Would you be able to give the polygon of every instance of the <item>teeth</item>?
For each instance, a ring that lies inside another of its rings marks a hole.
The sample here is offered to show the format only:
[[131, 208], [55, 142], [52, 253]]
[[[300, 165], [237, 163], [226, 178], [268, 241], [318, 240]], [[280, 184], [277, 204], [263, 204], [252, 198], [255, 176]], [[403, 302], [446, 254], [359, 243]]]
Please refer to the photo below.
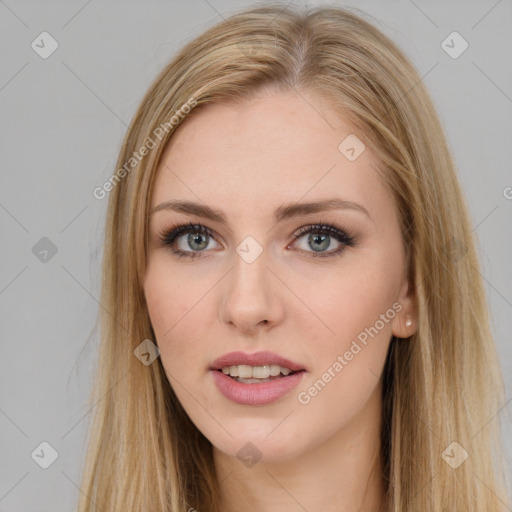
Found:
[[252, 373], [252, 374], [249, 378], [261, 379], [265, 379], [269, 377], [270, 375], [270, 367], [271, 366], [267, 365], [265, 366], [247, 367]]
[[273, 376], [278, 376], [280, 373], [282, 368], [278, 365], [270, 365], [270, 375]]
[[232, 377], [238, 377], [242, 379], [269, 379], [269, 377], [276, 377], [281, 374], [285, 376], [289, 375], [292, 371], [288, 368], [277, 365], [252, 366], [248, 365], [235, 365], [233, 366], [226, 366], [222, 368], [222, 372], [226, 375], [230, 375]]
[[250, 379], [239, 378], [235, 378], [236, 381], [249, 384], [252, 383], [259, 383], [270, 382], [272, 379], [269, 378], [265, 379], [250, 378]]
[[253, 373], [252, 368], [251, 366], [245, 365], [238, 365], [238, 376], [241, 378], [251, 378]]

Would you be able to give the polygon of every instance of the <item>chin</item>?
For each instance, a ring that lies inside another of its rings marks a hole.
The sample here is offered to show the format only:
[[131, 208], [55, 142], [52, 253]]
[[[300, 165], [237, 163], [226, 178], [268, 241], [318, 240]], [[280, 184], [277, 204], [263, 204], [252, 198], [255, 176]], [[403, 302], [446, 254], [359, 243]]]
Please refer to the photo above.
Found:
[[272, 429], [265, 428], [255, 432], [253, 427], [253, 433], [248, 433], [247, 429], [238, 429], [239, 434], [233, 432], [234, 436], [232, 437], [225, 433], [221, 436], [207, 437], [215, 449], [230, 457], [235, 458], [248, 467], [251, 467], [258, 463], [265, 463], [272, 464], [288, 462], [297, 458], [302, 452], [304, 448], [298, 440], [294, 440], [293, 436], [283, 430], [282, 432], [273, 432], [269, 435]]
[[263, 443], [243, 440], [238, 443], [230, 443], [227, 447], [213, 446], [218, 450], [230, 457], [238, 459], [240, 463], [250, 468], [257, 464], [277, 464], [292, 461], [298, 457], [297, 447], [284, 447], [276, 448], [267, 442]]

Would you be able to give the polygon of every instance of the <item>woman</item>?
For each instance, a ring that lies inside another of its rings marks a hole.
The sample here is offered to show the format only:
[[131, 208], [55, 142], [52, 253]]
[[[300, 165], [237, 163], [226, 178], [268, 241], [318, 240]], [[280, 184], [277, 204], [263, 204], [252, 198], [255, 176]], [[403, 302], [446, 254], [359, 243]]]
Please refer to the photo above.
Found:
[[249, 510], [402, 511], [506, 511], [496, 415], [503, 403], [503, 389], [466, 208], [439, 120], [419, 76], [398, 48], [367, 21], [341, 8], [318, 8], [303, 12], [278, 5], [243, 11], [212, 28], [187, 45], [160, 74], [144, 98], [128, 130], [110, 186], [103, 273], [101, 354], [92, 403], [96, 403], [79, 510], [224, 511]]

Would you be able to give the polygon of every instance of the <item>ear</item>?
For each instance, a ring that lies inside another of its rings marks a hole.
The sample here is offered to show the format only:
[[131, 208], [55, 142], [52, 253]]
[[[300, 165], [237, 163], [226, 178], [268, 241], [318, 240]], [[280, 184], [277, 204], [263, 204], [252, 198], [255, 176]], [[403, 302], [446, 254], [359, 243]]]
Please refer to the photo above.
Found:
[[417, 300], [415, 292], [408, 278], [404, 278], [397, 300], [397, 301], [402, 307], [392, 321], [392, 332], [395, 337], [400, 338], [407, 338], [411, 336], [416, 332], [418, 324], [417, 311]]

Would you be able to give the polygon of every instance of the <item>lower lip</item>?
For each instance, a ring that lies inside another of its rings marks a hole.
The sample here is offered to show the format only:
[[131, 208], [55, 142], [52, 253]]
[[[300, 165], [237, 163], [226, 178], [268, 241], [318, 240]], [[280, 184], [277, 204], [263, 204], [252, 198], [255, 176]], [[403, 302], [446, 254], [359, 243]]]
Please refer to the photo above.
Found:
[[227, 376], [220, 371], [212, 370], [214, 381], [220, 392], [228, 399], [239, 404], [250, 405], [263, 405], [271, 403], [277, 400], [287, 394], [299, 384], [305, 373], [304, 369], [291, 375], [266, 382], [249, 384], [239, 382]]

